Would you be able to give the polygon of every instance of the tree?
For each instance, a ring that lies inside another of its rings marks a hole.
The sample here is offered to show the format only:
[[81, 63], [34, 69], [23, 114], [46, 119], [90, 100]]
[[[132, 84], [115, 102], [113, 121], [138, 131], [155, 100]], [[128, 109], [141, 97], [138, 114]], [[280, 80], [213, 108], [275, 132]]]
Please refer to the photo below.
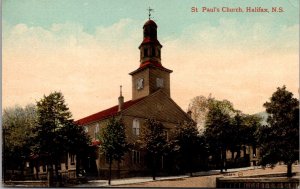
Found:
[[270, 164], [274, 166], [277, 162], [282, 161], [287, 165], [287, 176], [290, 177], [292, 176], [292, 163], [299, 159], [298, 154], [299, 150], [299, 101], [295, 98], [293, 98], [293, 94], [291, 92], [287, 91], [285, 86], [278, 88], [272, 95], [269, 102], [264, 103], [264, 107], [266, 108], [266, 111], [269, 115], [267, 122], [269, 124], [259, 129], [259, 142], [261, 145], [261, 153], [262, 157], [261, 161], [262, 165]]
[[232, 143], [232, 134], [234, 131], [231, 124], [231, 117], [235, 112], [232, 105], [229, 101], [225, 100], [221, 101], [211, 99], [209, 103], [209, 109], [205, 124], [205, 128], [204, 135], [208, 144], [210, 153], [214, 156], [216, 162], [219, 162], [221, 172], [223, 172], [223, 168], [227, 169], [226, 168], [226, 151]]
[[70, 153], [79, 154], [80, 150], [83, 147], [88, 145], [88, 141], [87, 137], [83, 132], [82, 128], [77, 128], [72, 119], [71, 120], [72, 115], [69, 109], [65, 103], [64, 97], [61, 92], [53, 92], [43, 98], [37, 102], [37, 116], [38, 114], [37, 123], [38, 123], [34, 131], [36, 135], [34, 139], [35, 145], [31, 146], [34, 153], [44, 158], [48, 168], [48, 176], [49, 186], [53, 186], [53, 166], [55, 166], [56, 175], [58, 178], [58, 167], [59, 161], [62, 155], [69, 152]]
[[197, 124], [197, 128], [199, 132], [202, 132], [205, 126], [205, 123], [209, 108], [209, 104], [212, 98], [210, 94], [208, 98], [207, 98], [203, 96], [197, 96], [192, 99], [189, 104], [188, 109], [191, 113], [191, 117]]
[[74, 155], [76, 155], [76, 173], [78, 176], [81, 167], [80, 160], [86, 160], [87, 157], [89, 157], [91, 148], [89, 144], [91, 143], [91, 139], [90, 138], [84, 130], [83, 127], [80, 126], [71, 121], [61, 128], [59, 135], [61, 141], [60, 143], [64, 145], [64, 148], [62, 152], [67, 153]]
[[109, 162], [109, 186], [111, 183], [111, 169], [113, 160], [116, 160], [119, 164], [127, 150], [128, 150], [129, 146], [126, 140], [125, 128], [123, 123], [121, 119], [117, 119], [113, 116], [109, 121], [106, 127], [102, 131], [100, 136], [101, 140], [101, 149], [105, 154], [105, 155]]
[[142, 150], [143, 149], [151, 156], [152, 160], [152, 167], [151, 165], [152, 171], [152, 175], [154, 181], [156, 178], [156, 168], [159, 157], [165, 154], [168, 148], [168, 145], [166, 136], [164, 132], [164, 127], [162, 123], [154, 119], [147, 119], [145, 124], [143, 128], [142, 129], [141, 134], [139, 140]]
[[[29, 158], [30, 154], [30, 148], [32, 140], [31, 140], [34, 136], [32, 130], [36, 125], [36, 108], [32, 103], [23, 108], [19, 106], [16, 106], [12, 108], [5, 108], [3, 111], [3, 115], [2, 119], [3, 123], [3, 156], [4, 174], [6, 174], [6, 169], [8, 168], [13, 170], [17, 169], [21, 170], [21, 177], [23, 175], [25, 160]], [[6, 177], [9, 175], [5, 175], [5, 179]]]
[[184, 162], [186, 168], [190, 174], [190, 176], [192, 176], [194, 160], [194, 158], [197, 158], [200, 153], [205, 153], [205, 150], [206, 151], [204, 142], [200, 136], [196, 126], [195, 123], [191, 122], [191, 123], [184, 122], [177, 127], [174, 133], [174, 141], [177, 146], [178, 152], [182, 158]]

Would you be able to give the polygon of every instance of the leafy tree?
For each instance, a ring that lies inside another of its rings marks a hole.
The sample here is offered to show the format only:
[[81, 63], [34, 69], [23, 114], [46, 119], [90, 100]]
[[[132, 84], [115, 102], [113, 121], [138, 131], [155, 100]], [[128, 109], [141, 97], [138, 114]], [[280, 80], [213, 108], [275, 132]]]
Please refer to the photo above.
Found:
[[128, 150], [129, 146], [126, 140], [125, 128], [123, 123], [122, 120], [112, 117], [109, 121], [106, 127], [102, 130], [100, 138], [101, 138], [101, 149], [105, 154], [105, 155], [109, 162], [109, 186], [111, 183], [111, 169], [113, 160], [116, 160], [119, 164], [127, 150]]
[[292, 163], [299, 159], [298, 155], [299, 143], [299, 101], [295, 98], [293, 98], [293, 94], [291, 92], [287, 91], [285, 86], [277, 89], [272, 95], [269, 102], [263, 103], [269, 116], [267, 121], [269, 125], [262, 127], [259, 131], [259, 141], [261, 145], [261, 153], [262, 157], [261, 161], [262, 165], [270, 164], [274, 166], [277, 162], [282, 161], [287, 164], [287, 176], [290, 177], [292, 176]]
[[256, 146], [257, 144], [256, 133], [257, 129], [261, 126], [260, 121], [261, 123], [261, 118], [260, 118], [255, 115], [250, 115], [244, 114], [238, 111], [237, 110], [237, 114], [233, 117], [231, 119], [231, 132], [232, 136], [229, 141], [230, 141], [230, 149], [232, 153], [232, 160], [234, 157], [234, 152], [237, 152], [237, 156], [236, 156], [235, 160], [240, 157], [240, 150], [241, 150], [243, 146], [247, 145]]
[[186, 168], [188, 168], [188, 171], [192, 177], [193, 166], [194, 162], [195, 161], [193, 161], [196, 156], [197, 158], [200, 153], [205, 153], [206, 151], [204, 142], [200, 136], [196, 126], [195, 123], [191, 122], [191, 123], [184, 122], [183, 124], [178, 125], [174, 133], [174, 139], [173, 139], [177, 146], [178, 151], [184, 162]]
[[32, 148], [34, 153], [44, 158], [48, 168], [48, 177], [49, 185], [52, 186], [53, 184], [53, 166], [55, 166], [56, 176], [58, 176], [58, 164], [62, 154], [69, 152], [70, 153], [79, 154], [81, 149], [88, 145], [88, 139], [83, 132], [82, 128], [76, 128], [76, 126], [71, 118], [72, 114], [66, 104], [63, 96], [61, 92], [53, 92], [43, 98], [37, 102], [37, 113], [38, 117], [37, 121], [38, 123], [35, 129], [34, 129], [36, 136], [34, 139], [35, 144]]
[[203, 132], [205, 125], [205, 123], [209, 108], [209, 105], [212, 99], [211, 95], [208, 96], [210, 97], [198, 96], [194, 97], [191, 101], [188, 107], [188, 111], [192, 112], [191, 113], [191, 117], [197, 124], [197, 128], [199, 132]]
[[6, 169], [8, 168], [13, 170], [16, 169], [21, 170], [21, 176], [23, 176], [25, 160], [30, 157], [30, 146], [32, 145], [31, 140], [34, 135], [32, 130], [36, 125], [36, 108], [32, 103], [23, 108], [19, 106], [16, 106], [12, 108], [5, 108], [3, 111], [3, 115], [2, 119], [3, 123], [3, 158], [4, 174], [6, 174]]
[[156, 178], [156, 172], [157, 162], [159, 158], [160, 157], [164, 154], [165, 154], [168, 148], [168, 143], [166, 137], [164, 133], [164, 127], [162, 123], [154, 119], [147, 119], [145, 125], [142, 129], [141, 134], [139, 140], [142, 150], [143, 148], [152, 158], [152, 176], [154, 181]]
[[[76, 155], [76, 173], [78, 176], [81, 166], [80, 161], [86, 160], [86, 159], [90, 154], [91, 148], [89, 144], [90, 144], [91, 140], [82, 127], [78, 125], [71, 121], [61, 128], [59, 135], [61, 142], [64, 146], [63, 152], [68, 153], [74, 155]], [[95, 150], [96, 149], [92, 150], [95, 151]]]
[[208, 144], [210, 153], [215, 157], [215, 161], [219, 162], [221, 171], [222, 172], [224, 167], [226, 170], [226, 149], [228, 149], [232, 143], [232, 135], [233, 131], [231, 123], [231, 116], [235, 113], [232, 104], [226, 100], [220, 101], [212, 99], [209, 105], [209, 111], [206, 120], [204, 135]]

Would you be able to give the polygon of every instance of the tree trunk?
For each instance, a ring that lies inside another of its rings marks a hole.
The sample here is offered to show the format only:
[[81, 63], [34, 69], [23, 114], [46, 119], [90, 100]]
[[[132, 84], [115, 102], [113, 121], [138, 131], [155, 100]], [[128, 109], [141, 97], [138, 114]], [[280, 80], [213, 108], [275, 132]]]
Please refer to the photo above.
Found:
[[48, 177], [47, 175], [48, 179], [48, 187], [53, 187], [53, 166], [54, 165], [50, 164], [48, 166]]
[[20, 166], [21, 172], [21, 179], [24, 180], [24, 168], [25, 166], [24, 161], [26, 160], [21, 160]]
[[223, 159], [223, 151], [221, 148], [221, 150], [220, 157], [221, 155], [220, 162], [220, 172], [223, 173], [223, 164], [224, 166]]
[[292, 163], [288, 163], [287, 166], [287, 177], [292, 177], [293, 176], [292, 173]]
[[157, 156], [153, 155], [153, 159], [152, 163], [153, 161], [152, 174], [153, 180], [156, 180], [156, 157]]
[[120, 175], [120, 160], [118, 160], [118, 166], [117, 164], [118, 168], [118, 175], [117, 176], [119, 180], [121, 176], [120, 177], [121, 173]]
[[109, 179], [108, 184], [111, 185], [111, 170], [112, 164], [112, 160], [113, 159], [109, 158]]
[[58, 164], [59, 163], [55, 162], [55, 174], [57, 179], [59, 175], [58, 168]]
[[39, 165], [38, 160], [35, 160], [35, 163], [34, 163], [36, 171], [36, 180], [39, 180]]
[[193, 160], [192, 162], [193, 159], [191, 155], [189, 159], [188, 157], [189, 161], [188, 164], [190, 175], [191, 178], [193, 176], [192, 172], [194, 171], [192, 170]]

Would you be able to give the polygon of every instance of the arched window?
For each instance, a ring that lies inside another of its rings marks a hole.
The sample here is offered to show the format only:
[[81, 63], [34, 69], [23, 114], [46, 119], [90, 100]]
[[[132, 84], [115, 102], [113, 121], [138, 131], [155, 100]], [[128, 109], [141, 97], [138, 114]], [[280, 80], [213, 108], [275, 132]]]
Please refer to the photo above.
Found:
[[134, 130], [132, 130], [134, 135], [138, 136], [140, 132], [140, 124], [138, 119], [134, 119], [133, 121], [133, 124], [132, 129]]
[[146, 48], [144, 48], [144, 57], [148, 57], [148, 49]]
[[99, 137], [97, 137], [99, 130], [99, 123], [97, 123], [94, 131], [94, 138], [97, 139]]
[[155, 54], [155, 49], [156, 48], [152, 47], [152, 52], [151, 52], [153, 57], [154, 57], [156, 53]]

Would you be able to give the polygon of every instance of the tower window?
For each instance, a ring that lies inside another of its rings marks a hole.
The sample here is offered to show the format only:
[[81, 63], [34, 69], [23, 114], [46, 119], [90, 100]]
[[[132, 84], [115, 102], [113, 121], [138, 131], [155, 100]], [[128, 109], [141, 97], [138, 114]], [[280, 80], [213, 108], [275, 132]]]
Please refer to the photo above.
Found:
[[140, 124], [138, 119], [134, 119], [133, 122], [132, 130], [134, 135], [138, 136], [140, 131]]
[[148, 49], [146, 48], [144, 48], [144, 57], [147, 57], [148, 55]]
[[156, 52], [155, 54], [155, 49], [156, 48], [152, 47], [152, 56], [155, 56]]
[[159, 48], [158, 50], [158, 55], [159, 59], [161, 57], [161, 53]]
[[163, 88], [164, 84], [164, 82], [163, 78], [156, 78], [156, 84], [157, 88]]

